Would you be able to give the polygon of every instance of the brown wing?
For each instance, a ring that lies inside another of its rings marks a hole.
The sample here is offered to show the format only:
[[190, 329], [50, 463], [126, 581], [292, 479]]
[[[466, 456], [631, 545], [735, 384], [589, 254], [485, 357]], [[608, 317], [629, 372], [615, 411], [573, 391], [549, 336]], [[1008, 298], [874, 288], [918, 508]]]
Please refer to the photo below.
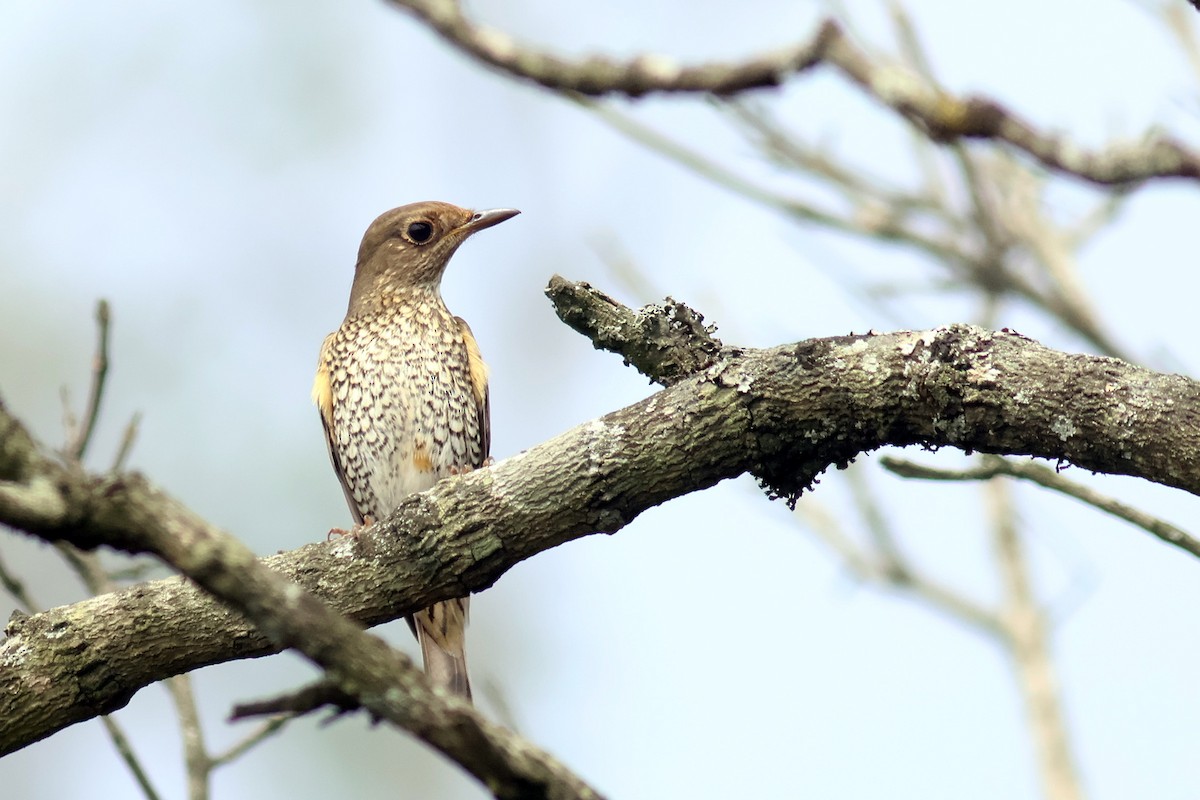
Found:
[[476, 468], [484, 466], [487, 462], [490, 455], [490, 393], [488, 383], [488, 370], [469, 325], [460, 316], [455, 318], [460, 327], [461, 334], [468, 354], [468, 372], [474, 398], [480, 435], [481, 449], [481, 462], [472, 466]]
[[354, 499], [351, 491], [347, 484], [344, 471], [335, 445], [334, 432], [333, 398], [331, 360], [330, 348], [336, 332], [328, 335], [322, 345], [318, 362], [318, 366], [312, 389], [312, 400], [318, 409], [324, 432], [330, 460], [356, 524], [363, 524], [363, 516]]

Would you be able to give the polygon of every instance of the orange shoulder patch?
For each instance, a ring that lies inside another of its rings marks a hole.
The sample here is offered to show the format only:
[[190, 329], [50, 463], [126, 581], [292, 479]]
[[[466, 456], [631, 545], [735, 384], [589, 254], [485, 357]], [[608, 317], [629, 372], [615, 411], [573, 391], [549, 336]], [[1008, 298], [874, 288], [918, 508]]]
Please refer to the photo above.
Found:
[[325, 340], [322, 346], [317, 369], [311, 393], [312, 400], [319, 410], [322, 420], [328, 429], [332, 427], [333, 409], [331, 374], [327, 357], [327, 351], [334, 334], [330, 334]]
[[460, 325], [463, 340], [467, 350], [469, 377], [476, 404], [482, 407], [485, 403], [488, 384], [488, 368], [482, 357], [480, 350], [470, 328], [461, 317], [456, 318]]

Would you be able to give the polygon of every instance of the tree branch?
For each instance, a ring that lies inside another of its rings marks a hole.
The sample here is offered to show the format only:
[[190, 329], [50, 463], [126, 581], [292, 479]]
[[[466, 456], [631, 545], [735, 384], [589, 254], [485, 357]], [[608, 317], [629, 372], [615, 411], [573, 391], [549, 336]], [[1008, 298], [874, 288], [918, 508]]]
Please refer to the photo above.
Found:
[[[227, 552], [235, 571], [216, 570], [227, 538], [136, 474], [96, 476], [66, 467], [37, 448], [25, 430], [0, 404], [0, 521], [49, 539], [138, 550], [149, 547], [253, 619], [262, 634], [181, 579], [155, 581], [12, 622], [0, 650], [0, 753], [10, 752], [73, 723], [120, 707], [143, 685], [209, 664], [296, 646], [343, 680], [360, 664], [371, 665], [373, 683], [357, 683], [363, 705], [387, 719], [403, 712], [426, 739], [463, 725], [496, 744], [503, 737], [461, 705], [432, 695], [418, 673], [380, 641], [359, 636], [308, 594], [308, 590], [361, 624], [373, 625], [492, 584], [512, 566], [544, 550], [595, 532], [616, 532], [647, 508], [749, 471], [776, 496], [793, 499], [824, 469], [887, 443], [1026, 454], [1073, 463], [1094, 471], [1133, 475], [1200, 494], [1200, 383], [1109, 359], [1056, 352], [1014, 333], [954, 325], [930, 331], [836, 337], [753, 351], [724, 346], [699, 364], [700, 371], [636, 404], [596, 419], [487, 469], [443, 481], [360, 535], [311, 545], [256, 562], [244, 548]], [[556, 278], [549, 289], [559, 308], [572, 307], [574, 324], [651, 373], [671, 373], [695, 344], [696, 326], [673, 323], [679, 310], [628, 309], [592, 289]], [[658, 317], [659, 340], [648, 356], [637, 336], [639, 318]], [[395, 709], [396, 694], [370, 694], [395, 679], [411, 693], [413, 707]], [[603, 309], [611, 324], [601, 324], [592, 309]], [[343, 650], [343, 636], [359, 643]]]
[[472, 23], [463, 12], [458, 0], [391, 0], [393, 4], [415, 15], [452, 45], [488, 66], [508, 75], [533, 82], [552, 90], [590, 95], [619, 94], [636, 97], [655, 92], [696, 92], [731, 94], [748, 89], [780, 85], [789, 75], [809, 68], [818, 62], [826, 27], [822, 27], [813, 42], [748, 59], [738, 63], [713, 63], [685, 66], [664, 55], [646, 55], [624, 62], [598, 56], [572, 61], [524, 46], [504, 32]]
[[732, 63], [715, 62], [687, 67], [664, 55], [643, 55], [624, 62], [598, 56], [572, 61], [522, 44], [504, 32], [475, 24], [465, 16], [458, 0], [391, 0], [392, 4], [413, 13], [452, 46], [501, 73], [564, 94], [595, 96], [618, 94], [636, 98], [651, 93], [704, 93], [727, 97], [747, 90], [779, 86], [788, 78], [823, 64], [832, 66], [868, 94], [906, 119], [935, 141], [952, 142], [964, 139], [988, 139], [1005, 142], [1048, 168], [1101, 185], [1129, 185], [1156, 178], [1200, 179], [1200, 155], [1169, 137], [1153, 134], [1134, 144], [1114, 144], [1101, 151], [1085, 151], [1061, 136], [1042, 132], [993, 99], [976, 96], [957, 97], [910, 69], [876, 62], [832, 20], [824, 21], [806, 43]]
[[[275, 648], [293, 647], [325, 670], [328, 679], [376, 716], [411, 732], [459, 764], [499, 798], [543, 797], [552, 800], [589, 800], [600, 796], [554, 759], [511, 732], [484, 719], [468, 702], [434, 687], [408, 659], [257, 558], [243, 544], [210, 525], [138, 475], [90, 476], [35, 453], [14, 461], [36, 464], [42, 481], [35, 491], [44, 496], [52, 484], [67, 508], [67, 515], [48, 514], [38, 521], [28, 515], [43, 506], [24, 505], [23, 528], [51, 541], [66, 540], [82, 548], [105, 544], [127, 551], [153, 553], [247, 618]], [[0, 660], [0, 670], [16, 661], [30, 664], [28, 649], [41, 637], [54, 640], [46, 650], [61, 657], [61, 644], [78, 649], [78, 671], [69, 678], [102, 681], [107, 677], [95, 658], [85, 634], [59, 626], [47, 636], [31, 637], [24, 623], [14, 631], [10, 624]], [[17, 686], [9, 683], [0, 701], [0, 718], [8, 717], [10, 702]], [[21, 428], [0, 406], [0, 417], [10, 433]], [[20, 495], [20, 484], [0, 486], [8, 495]], [[43, 667], [34, 680], [41, 683], [53, 669]], [[0, 744], [8, 750], [7, 730]]]

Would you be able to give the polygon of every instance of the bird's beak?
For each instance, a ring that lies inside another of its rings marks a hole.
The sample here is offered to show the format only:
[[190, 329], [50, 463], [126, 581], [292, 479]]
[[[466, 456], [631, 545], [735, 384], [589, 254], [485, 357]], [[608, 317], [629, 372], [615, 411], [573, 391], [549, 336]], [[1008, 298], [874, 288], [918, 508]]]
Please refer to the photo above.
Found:
[[474, 212], [468, 222], [458, 228], [457, 233], [464, 237], [484, 229], [494, 226], [519, 214], [519, 210], [508, 208], [500, 208]]

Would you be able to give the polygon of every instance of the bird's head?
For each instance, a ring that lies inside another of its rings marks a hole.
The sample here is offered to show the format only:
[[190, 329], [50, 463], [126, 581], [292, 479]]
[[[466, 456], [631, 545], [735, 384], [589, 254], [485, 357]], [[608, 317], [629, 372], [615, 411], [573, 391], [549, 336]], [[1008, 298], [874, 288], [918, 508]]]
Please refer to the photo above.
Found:
[[422, 289], [436, 291], [449, 260], [458, 247], [472, 234], [500, 223], [520, 213], [514, 209], [497, 209], [474, 211], [443, 202], [427, 201], [398, 207], [382, 214], [368, 228], [360, 246], [350, 302], [350, 311], [379, 300], [384, 295]]

